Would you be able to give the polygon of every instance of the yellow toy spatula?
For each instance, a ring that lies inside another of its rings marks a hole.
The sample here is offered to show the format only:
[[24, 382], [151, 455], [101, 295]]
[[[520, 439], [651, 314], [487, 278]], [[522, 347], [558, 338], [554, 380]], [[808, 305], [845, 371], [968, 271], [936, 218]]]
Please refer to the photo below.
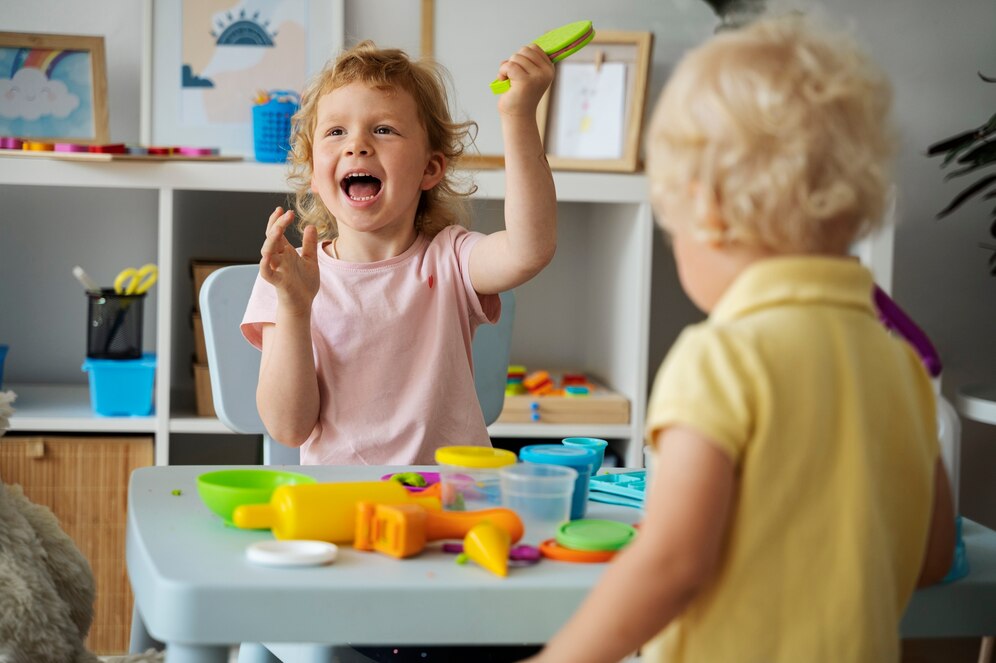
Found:
[[[568, 24], [550, 31], [537, 38], [533, 42], [541, 47], [554, 63], [558, 62], [575, 53], [591, 42], [595, 34], [592, 23], [586, 20]], [[491, 82], [490, 87], [494, 94], [502, 94], [510, 89], [512, 83], [507, 79], [497, 79]]]

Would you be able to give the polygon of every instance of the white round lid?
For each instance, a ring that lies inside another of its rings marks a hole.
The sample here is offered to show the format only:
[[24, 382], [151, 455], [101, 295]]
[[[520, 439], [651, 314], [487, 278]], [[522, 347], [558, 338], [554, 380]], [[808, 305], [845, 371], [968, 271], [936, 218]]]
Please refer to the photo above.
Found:
[[331, 563], [336, 559], [338, 548], [335, 544], [314, 540], [267, 540], [253, 543], [246, 548], [246, 556], [249, 561], [256, 564], [268, 566], [316, 566]]

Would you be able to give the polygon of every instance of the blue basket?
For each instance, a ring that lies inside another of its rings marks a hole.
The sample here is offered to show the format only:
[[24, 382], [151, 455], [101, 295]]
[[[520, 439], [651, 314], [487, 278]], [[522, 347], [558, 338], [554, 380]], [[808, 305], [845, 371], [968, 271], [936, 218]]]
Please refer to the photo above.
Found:
[[290, 148], [290, 142], [293, 116], [299, 107], [299, 96], [294, 91], [274, 90], [270, 93], [270, 100], [264, 104], [258, 104], [253, 107], [253, 123], [255, 159], [260, 162], [279, 163], [285, 162]]
[[2, 389], [3, 383], [3, 373], [5, 358], [9, 349], [9, 346], [4, 344], [0, 344], [0, 389]]
[[150, 416], [153, 411], [154, 380], [156, 364], [156, 354], [147, 353], [137, 360], [85, 358], [81, 369], [89, 374], [90, 397], [92, 408], [99, 416]]

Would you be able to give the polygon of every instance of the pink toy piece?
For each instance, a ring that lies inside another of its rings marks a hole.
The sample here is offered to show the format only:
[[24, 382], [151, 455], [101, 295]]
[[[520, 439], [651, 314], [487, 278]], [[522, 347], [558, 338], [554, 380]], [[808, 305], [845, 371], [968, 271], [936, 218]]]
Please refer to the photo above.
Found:
[[219, 148], [208, 148], [184, 146], [176, 147], [176, 153], [188, 156], [215, 156], [219, 154]]
[[54, 151], [59, 152], [71, 152], [76, 153], [88, 151], [88, 146], [74, 143], [56, 143], [54, 146]]

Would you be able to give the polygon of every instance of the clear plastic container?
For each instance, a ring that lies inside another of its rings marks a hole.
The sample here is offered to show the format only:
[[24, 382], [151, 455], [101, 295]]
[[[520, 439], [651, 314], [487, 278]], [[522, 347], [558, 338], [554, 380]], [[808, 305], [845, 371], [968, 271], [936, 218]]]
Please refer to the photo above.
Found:
[[436, 449], [435, 460], [440, 465], [439, 469], [443, 509], [459, 511], [500, 507], [502, 503], [499, 470], [503, 467], [514, 464], [518, 460], [512, 451], [487, 447], [464, 446], [450, 446]]
[[523, 447], [520, 451], [519, 457], [523, 462], [548, 465], [565, 466], [575, 470], [576, 479], [570, 512], [570, 519], [579, 519], [585, 517], [589, 490], [589, 482], [595, 465], [598, 461], [599, 455], [594, 448], [586, 447], [566, 446], [562, 444], [537, 444]]
[[520, 463], [500, 469], [502, 504], [518, 514], [525, 528], [523, 542], [532, 545], [537, 545], [555, 536], [559, 527], [570, 519], [572, 505], [578, 473], [574, 468], [562, 465], [531, 463]]

